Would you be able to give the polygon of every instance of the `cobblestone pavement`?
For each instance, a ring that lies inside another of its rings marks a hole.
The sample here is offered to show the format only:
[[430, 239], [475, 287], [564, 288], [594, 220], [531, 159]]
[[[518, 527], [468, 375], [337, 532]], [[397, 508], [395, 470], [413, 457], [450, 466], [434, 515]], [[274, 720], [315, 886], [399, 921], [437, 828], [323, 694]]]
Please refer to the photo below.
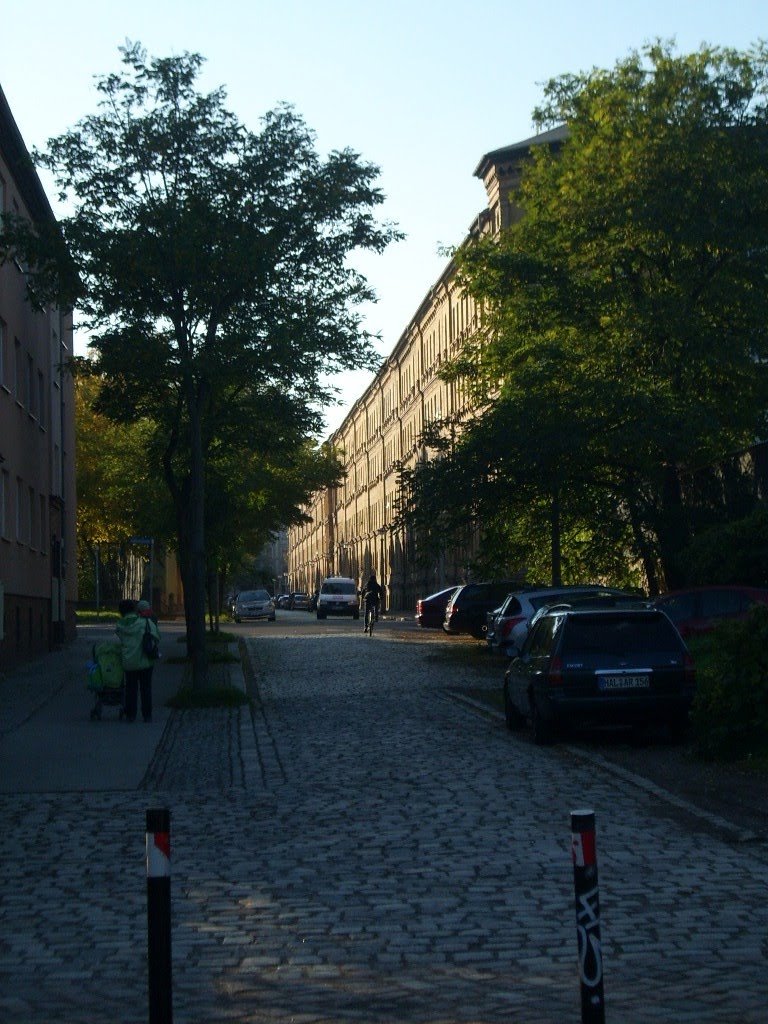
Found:
[[174, 1009], [175, 1023], [238, 1022], [474, 1024], [580, 1021], [569, 814], [577, 806], [596, 810], [607, 1020], [613, 1024], [656, 1022], [763, 1024], [768, 1016], [768, 851], [762, 843], [739, 844], [702, 821], [673, 818], [663, 800], [556, 748], [537, 749], [525, 737], [511, 736], [497, 719], [456, 702], [446, 691], [465, 682], [461, 665], [437, 655], [435, 647], [382, 631], [371, 640], [349, 631], [249, 640], [253, 707], [173, 715], [140, 791], [0, 796], [4, 838], [0, 860], [0, 1019], [7, 1024], [133, 1024], [146, 1020], [146, 925], [143, 813], [148, 806], [169, 806], [172, 817]]

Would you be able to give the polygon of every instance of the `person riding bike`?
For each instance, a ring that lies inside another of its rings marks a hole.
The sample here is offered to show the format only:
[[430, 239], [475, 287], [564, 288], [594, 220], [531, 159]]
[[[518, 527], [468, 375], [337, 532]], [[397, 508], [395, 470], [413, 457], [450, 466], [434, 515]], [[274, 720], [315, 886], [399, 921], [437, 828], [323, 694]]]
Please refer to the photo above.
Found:
[[[364, 632], [368, 633], [370, 628], [372, 632], [373, 621], [378, 618], [378, 608], [383, 592], [383, 588], [377, 581], [375, 572], [372, 572], [362, 591], [362, 600], [364, 608], [364, 619], [365, 623]], [[371, 618], [369, 622], [369, 611]]]

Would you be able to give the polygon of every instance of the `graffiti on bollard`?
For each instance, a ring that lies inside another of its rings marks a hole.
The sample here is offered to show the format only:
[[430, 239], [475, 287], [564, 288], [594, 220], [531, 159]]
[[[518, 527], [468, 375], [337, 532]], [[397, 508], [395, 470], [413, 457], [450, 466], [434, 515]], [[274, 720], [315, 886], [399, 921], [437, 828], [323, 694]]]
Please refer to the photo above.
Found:
[[604, 1024], [603, 964], [600, 931], [600, 916], [595, 831], [595, 816], [592, 810], [580, 810], [571, 812], [572, 855], [574, 872], [575, 902], [578, 945], [578, 956], [581, 994], [582, 1024]]

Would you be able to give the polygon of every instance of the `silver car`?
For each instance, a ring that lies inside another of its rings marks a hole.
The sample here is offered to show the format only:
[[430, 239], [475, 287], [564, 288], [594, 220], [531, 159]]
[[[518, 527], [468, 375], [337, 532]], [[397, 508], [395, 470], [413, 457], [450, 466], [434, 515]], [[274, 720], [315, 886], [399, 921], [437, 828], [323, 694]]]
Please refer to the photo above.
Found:
[[623, 599], [629, 602], [637, 600], [636, 596], [617, 589], [598, 585], [574, 585], [523, 590], [508, 594], [503, 606], [497, 610], [486, 634], [489, 646], [495, 651], [507, 657], [515, 657], [528, 635], [532, 618], [541, 609], [564, 602], [589, 600], [602, 601]]
[[269, 593], [265, 589], [241, 592], [236, 598], [234, 612], [234, 620], [238, 623], [245, 619], [254, 619], [265, 618], [271, 621], [275, 621], [275, 605]]

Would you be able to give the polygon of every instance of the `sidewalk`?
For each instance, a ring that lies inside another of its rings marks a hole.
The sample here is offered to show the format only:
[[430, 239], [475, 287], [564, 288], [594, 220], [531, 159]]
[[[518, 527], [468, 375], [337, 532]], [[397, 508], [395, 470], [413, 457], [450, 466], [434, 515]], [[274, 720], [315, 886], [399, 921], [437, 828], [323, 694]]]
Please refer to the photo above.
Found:
[[[118, 707], [104, 707], [101, 721], [89, 720], [95, 697], [87, 688], [87, 666], [94, 641], [113, 637], [114, 623], [78, 627], [76, 639], [61, 650], [50, 653], [0, 676], [0, 793], [126, 790], [140, 787], [174, 713], [165, 704], [183, 682], [184, 666], [171, 661], [186, 649], [179, 642], [184, 625], [160, 622], [163, 654], [153, 673], [153, 722], [121, 722]], [[245, 689], [241, 665], [233, 663], [213, 666], [212, 671], [226, 684]]]

